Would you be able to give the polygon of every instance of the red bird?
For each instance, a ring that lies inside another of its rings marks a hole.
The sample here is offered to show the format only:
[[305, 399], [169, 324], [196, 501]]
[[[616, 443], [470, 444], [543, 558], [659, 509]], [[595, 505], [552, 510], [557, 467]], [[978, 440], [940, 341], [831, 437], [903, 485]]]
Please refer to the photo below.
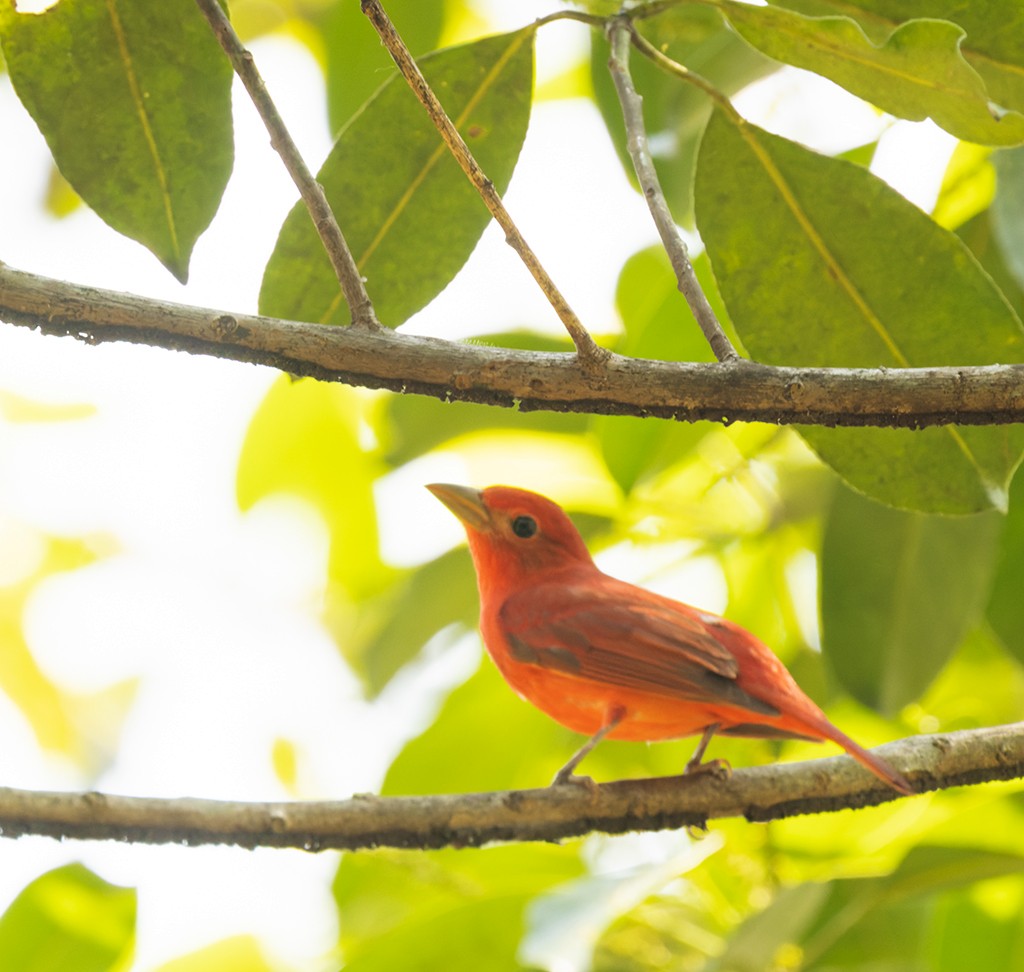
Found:
[[573, 522], [559, 506], [539, 494], [502, 485], [480, 490], [438, 483], [427, 487], [464, 523], [477, 576], [481, 603], [480, 625], [487, 650], [512, 689], [567, 728], [592, 737], [555, 776], [555, 784], [570, 781], [577, 765], [602, 738], [651, 741], [703, 734], [686, 772], [701, 770], [704, 752], [714, 734], [833, 741], [893, 789], [907, 795], [914, 792], [909, 782], [890, 765], [843, 734], [803, 692], [773, 652], [744, 629], [723, 618], [612, 578], [598, 570]]

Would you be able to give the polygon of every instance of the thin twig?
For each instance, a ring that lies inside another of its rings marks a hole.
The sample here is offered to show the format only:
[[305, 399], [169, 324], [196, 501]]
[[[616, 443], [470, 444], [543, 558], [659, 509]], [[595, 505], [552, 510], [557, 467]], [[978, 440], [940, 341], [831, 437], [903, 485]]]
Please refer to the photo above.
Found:
[[981, 426], [1024, 422], [1024, 365], [957, 366], [907, 369], [867, 368], [799, 368], [748, 363], [744, 368], [703, 363], [642, 360], [613, 355], [597, 375], [580, 369], [576, 355], [519, 351], [397, 334], [389, 329], [371, 332], [230, 313], [152, 300], [135, 295], [72, 284], [18, 270], [0, 262], [0, 320], [53, 335], [67, 335], [88, 343], [129, 342], [274, 367], [292, 374], [355, 385], [519, 409], [668, 418], [683, 421], [757, 421], [769, 423], [919, 428], [952, 424]]
[[663, 70], [678, 77], [701, 90], [721, 109], [732, 119], [737, 122], [742, 122], [742, 119], [726, 95], [704, 77], [669, 57], [652, 44], [638, 32], [634, 30], [631, 33], [631, 42], [637, 50]]
[[620, 101], [627, 137], [627, 146], [638, 180], [678, 281], [678, 285], [715, 356], [721, 362], [736, 362], [740, 357], [723, 330], [695, 274], [685, 243], [674, 222], [651, 156], [642, 110], [642, 100], [635, 89], [629, 68], [629, 51], [633, 28], [625, 16], [610, 19], [608, 26], [610, 49], [609, 69]]
[[[336, 802], [233, 803], [209, 800], [140, 798], [93, 793], [38, 792], [0, 788], [0, 835], [11, 837], [31, 834], [62, 838], [132, 841], [138, 843], [230, 844], [246, 847], [289, 847], [310, 850], [371, 848], [385, 846], [406, 848], [467, 847], [498, 841], [551, 841], [597, 832], [652, 831], [702, 825], [713, 818], [742, 817], [755, 822], [872, 806], [900, 798], [845, 755], [810, 761], [738, 770], [726, 779], [705, 775], [619, 781], [588, 787], [565, 786], [526, 790], [420, 797], [359, 796]], [[905, 772], [919, 792], [1024, 777], [1024, 724], [910, 738], [878, 748], [878, 752]]]
[[272, 147], [279, 153], [306, 206], [330, 260], [351, 313], [351, 326], [371, 330], [380, 329], [380, 325], [356, 262], [333, 213], [322, 187], [314, 178], [300, 154], [270, 96], [249, 52], [242, 44], [218, 0], [195, 0], [209, 22], [217, 39], [246, 88], [270, 135]]
[[594, 364], [606, 359], [609, 353], [595, 343], [539, 261], [510, 216], [492, 182], [485, 174], [427, 82], [394, 26], [377, 0], [362, 0], [362, 11], [370, 20], [403, 76], [423, 106], [454, 157], [479, 194], [493, 217], [505, 232], [507, 241], [520, 257], [538, 284], [565, 327], [583, 364]]

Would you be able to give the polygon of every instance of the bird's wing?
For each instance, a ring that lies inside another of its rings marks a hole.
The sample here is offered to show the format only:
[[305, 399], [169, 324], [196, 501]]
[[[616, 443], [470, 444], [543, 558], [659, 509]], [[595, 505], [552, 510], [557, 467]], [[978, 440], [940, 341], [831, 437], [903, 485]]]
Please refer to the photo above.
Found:
[[692, 701], [721, 703], [764, 715], [779, 715], [779, 709], [741, 689], [737, 683], [739, 663], [716, 633], [725, 634], [725, 621], [603, 576], [600, 581], [581, 584], [541, 584], [509, 596], [500, 609], [498, 619], [513, 657], [518, 661], [604, 683]]

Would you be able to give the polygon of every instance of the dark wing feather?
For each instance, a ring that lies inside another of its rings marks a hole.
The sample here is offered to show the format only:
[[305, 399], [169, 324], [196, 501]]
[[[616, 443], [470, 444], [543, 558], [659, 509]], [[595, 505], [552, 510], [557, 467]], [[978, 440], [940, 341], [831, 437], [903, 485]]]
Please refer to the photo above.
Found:
[[513, 595], [500, 607], [499, 618], [513, 656], [519, 661], [618, 686], [699, 702], [715, 701], [764, 715], [778, 715], [780, 710], [742, 690], [736, 683], [739, 670], [736, 659], [715, 635], [716, 624], [725, 624], [712, 617], [705, 618], [695, 611], [601, 575], [599, 583], [538, 585]]

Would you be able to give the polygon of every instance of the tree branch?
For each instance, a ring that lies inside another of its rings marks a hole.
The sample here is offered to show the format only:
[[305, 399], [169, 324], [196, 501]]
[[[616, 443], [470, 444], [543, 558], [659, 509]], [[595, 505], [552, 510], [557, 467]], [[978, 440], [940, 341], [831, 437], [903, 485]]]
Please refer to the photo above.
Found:
[[321, 186], [313, 177], [289, 133], [256, 67], [251, 54], [242, 44], [218, 0], [195, 0], [209, 22], [214, 34], [246, 88], [271, 137], [271, 144], [281, 157], [305, 204], [330, 260], [351, 313], [351, 325], [366, 330], [380, 329], [380, 325], [356, 262]]
[[408, 85], [421, 103], [453, 156], [479, 194], [490, 213], [506, 234], [506, 241], [518, 255], [532, 275], [558, 316], [573, 342], [582, 361], [589, 367], [597, 367], [607, 356], [607, 352], [595, 343], [522, 235], [506, 208], [492, 182], [483, 171], [421, 72], [391, 21], [377, 0], [362, 0], [362, 10], [374, 27]]
[[452, 400], [537, 410], [698, 420], [921, 428], [943, 424], [988, 425], [1024, 422], [1024, 364], [910, 369], [821, 369], [766, 366], [741, 360], [731, 364], [676, 363], [611, 356], [598, 372], [582, 367], [577, 355], [517, 351], [403, 335], [387, 329], [372, 332], [225, 313], [72, 284], [24, 272], [0, 263], [0, 320], [55, 335], [69, 335], [89, 343], [124, 341], [270, 366], [296, 375]]
[[610, 49], [609, 70], [617, 92], [623, 116], [627, 139], [627, 147], [641, 188], [678, 281], [678, 285], [716, 358], [723, 362], [735, 361], [739, 356], [723, 330], [694, 272], [685, 243], [674, 222], [651, 156], [642, 110], [642, 100], [635, 89], [629, 69], [629, 52], [633, 29], [627, 16], [619, 16], [609, 21], [608, 30]]
[[[0, 834], [10, 837], [32, 834], [58, 838], [127, 840], [142, 843], [232, 844], [246, 847], [269, 846], [311, 850], [391, 847], [422, 848], [478, 846], [493, 841], [558, 840], [594, 832], [619, 833], [705, 825], [706, 820], [741, 816], [753, 822], [881, 804], [899, 798], [846, 755], [811, 761], [738, 770], [728, 780], [706, 775], [622, 781], [589, 787], [577, 786], [459, 795], [383, 798], [362, 794], [345, 801], [306, 803], [234, 803], [193, 799], [148, 799], [92, 793], [77, 794], [0, 789]], [[878, 748], [878, 752], [904, 772], [921, 792], [1024, 776], [1024, 723], [992, 728], [913, 737]]]

